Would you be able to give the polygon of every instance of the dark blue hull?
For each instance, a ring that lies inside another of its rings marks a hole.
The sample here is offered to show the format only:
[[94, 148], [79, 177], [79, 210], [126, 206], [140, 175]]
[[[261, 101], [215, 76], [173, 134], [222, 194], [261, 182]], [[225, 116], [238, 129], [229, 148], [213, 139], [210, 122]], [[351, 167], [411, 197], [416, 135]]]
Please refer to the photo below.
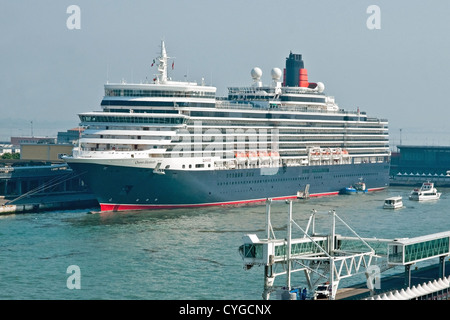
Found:
[[153, 169], [130, 167], [111, 166], [88, 163], [68, 163], [72, 168], [80, 173], [84, 172], [83, 178], [97, 198], [102, 210], [130, 210], [236, 204], [263, 201], [267, 198], [281, 199], [296, 198], [298, 191], [303, 191], [309, 184], [309, 196], [316, 196], [336, 194], [345, 187], [363, 179], [369, 191], [382, 189], [387, 187], [389, 183], [389, 163], [366, 163], [341, 165], [301, 166], [276, 168], [274, 172], [269, 171], [259, 168], [247, 169], [194, 171], [180, 170], [166, 170], [164, 174], [153, 173]]

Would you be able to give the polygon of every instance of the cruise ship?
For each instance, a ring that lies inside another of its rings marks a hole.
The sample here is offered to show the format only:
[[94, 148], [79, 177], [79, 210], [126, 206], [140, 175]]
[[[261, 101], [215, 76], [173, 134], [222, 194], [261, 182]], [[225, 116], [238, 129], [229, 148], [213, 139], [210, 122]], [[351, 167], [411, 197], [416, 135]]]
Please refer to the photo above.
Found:
[[72, 155], [65, 158], [70, 167], [79, 172], [98, 200], [102, 211], [137, 210], [243, 204], [264, 201], [268, 198], [284, 199], [338, 194], [345, 187], [363, 181], [370, 192], [388, 187], [390, 158], [387, 120], [369, 116], [360, 110], [346, 111], [340, 108], [334, 98], [324, 93], [324, 83], [310, 82], [301, 54], [289, 53], [284, 70], [275, 67], [270, 71], [271, 83], [263, 85], [261, 68], [251, 68], [248, 87], [228, 87], [228, 97], [216, 97], [216, 87], [197, 82], [175, 81], [168, 76], [170, 58], [162, 41], [160, 55], [155, 61], [158, 70], [154, 79], [140, 83], [106, 83], [100, 111], [79, 113], [80, 124], [85, 129]]

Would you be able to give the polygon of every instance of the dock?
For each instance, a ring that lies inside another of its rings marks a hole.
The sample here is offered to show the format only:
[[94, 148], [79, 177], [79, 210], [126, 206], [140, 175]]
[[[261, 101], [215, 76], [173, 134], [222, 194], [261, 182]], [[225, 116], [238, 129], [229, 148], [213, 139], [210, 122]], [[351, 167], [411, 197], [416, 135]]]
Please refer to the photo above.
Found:
[[[379, 296], [382, 297], [385, 293], [387, 297], [391, 293], [409, 288], [421, 286], [428, 283], [432, 283], [437, 279], [445, 277], [448, 279], [450, 276], [450, 261], [446, 261], [445, 265], [445, 269], [443, 277], [440, 273], [440, 267], [438, 264], [426, 266], [421, 268], [415, 269], [411, 272], [411, 284], [405, 284], [405, 273], [400, 273], [385, 277], [380, 278], [380, 289], [376, 289], [374, 293], [371, 293], [367, 286], [367, 283], [361, 283], [351, 287], [339, 289], [336, 295], [336, 300], [364, 300]], [[425, 295], [417, 297], [423, 299], [434, 299], [434, 296], [430, 293], [430, 298]], [[450, 289], [448, 286], [445, 291], [445, 300], [450, 299], [447, 295], [448, 295]]]
[[59, 162], [41, 162], [16, 160], [18, 161], [7, 160], [0, 163], [0, 214], [7, 214], [48, 211], [51, 210], [62, 210], [99, 207], [98, 202], [84, 183], [80, 175], [75, 173], [67, 164]]
[[0, 215], [6, 214], [25, 213], [32, 213], [45, 211], [62, 210], [82, 209], [89, 208], [94, 208], [99, 206], [97, 200], [88, 192], [71, 192], [73, 193], [53, 194], [49, 194], [41, 196], [33, 196], [16, 202], [2, 198], [0, 200]]

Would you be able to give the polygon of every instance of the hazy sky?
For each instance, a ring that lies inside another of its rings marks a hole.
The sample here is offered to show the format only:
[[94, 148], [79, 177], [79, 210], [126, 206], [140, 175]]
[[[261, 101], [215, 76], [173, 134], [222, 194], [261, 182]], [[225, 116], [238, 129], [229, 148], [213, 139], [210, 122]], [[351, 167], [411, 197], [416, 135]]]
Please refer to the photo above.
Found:
[[[201, 81], [202, 76], [207, 83], [217, 87], [219, 95], [226, 95], [227, 87], [251, 84], [250, 70], [257, 65], [263, 70], [263, 82], [270, 83], [270, 70], [274, 67], [283, 68], [290, 51], [302, 54], [310, 81], [325, 83], [325, 93], [334, 97], [342, 109], [367, 111], [368, 115], [389, 119], [391, 144], [399, 144], [401, 128], [403, 144], [450, 145], [450, 4], [448, 0], [419, 1], [309, 0], [228, 0], [224, 1], [204, 0], [124, 1], [0, 0], [0, 110], [0, 140], [9, 140], [10, 135], [25, 135], [52, 136], [78, 125], [78, 113], [100, 109], [104, 82], [139, 81], [152, 78], [157, 69], [149, 67], [159, 51], [161, 39], [165, 40], [169, 57], [174, 57], [175, 69], [168, 74], [175, 80]], [[71, 4], [80, 7], [80, 29], [68, 29], [66, 22], [72, 16], [66, 10]], [[366, 21], [374, 15], [366, 10], [371, 4], [380, 7], [380, 29], [369, 29]]]

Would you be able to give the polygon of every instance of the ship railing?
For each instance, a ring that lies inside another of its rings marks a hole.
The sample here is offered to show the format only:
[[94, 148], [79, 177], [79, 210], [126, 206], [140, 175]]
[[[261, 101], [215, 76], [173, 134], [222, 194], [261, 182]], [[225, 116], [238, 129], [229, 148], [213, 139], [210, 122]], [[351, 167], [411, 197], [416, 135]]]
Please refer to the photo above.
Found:
[[[259, 104], [252, 104], [250, 101], [236, 102], [226, 100], [224, 99], [217, 99], [216, 108], [221, 109], [233, 109], [256, 110], [267, 110], [305, 112], [312, 112], [333, 114], [352, 115], [356, 115], [365, 116], [366, 114], [365, 112], [347, 111], [343, 109], [334, 110], [327, 109], [327, 107], [323, 105], [315, 105], [293, 106], [282, 104], [269, 103], [267, 107], [263, 107]], [[375, 121], [388, 122], [384, 119], [371, 118], [371, 121]]]
[[156, 155], [159, 156], [163, 156], [165, 152], [165, 149], [158, 149], [158, 152], [155, 152], [156, 149], [152, 149], [151, 151], [147, 150], [88, 150], [90, 149], [84, 150], [77, 150], [73, 149], [73, 157], [88, 158], [122, 158], [126, 157], [133, 158], [147, 158], [152, 157]]
[[321, 159], [323, 158], [316, 159], [306, 156], [285, 156], [278, 159], [273, 159], [268, 162], [264, 162], [258, 161], [254, 163], [251, 163], [246, 160], [243, 162], [238, 162], [237, 159], [221, 159], [215, 161], [215, 169], [219, 170], [236, 169], [261, 168], [259, 169], [270, 168], [297, 167], [301, 166], [314, 165], [332, 165], [347, 164], [351, 162], [350, 158], [346, 159], [341, 157], [338, 162], [331, 159]]
[[384, 122], [388, 122], [388, 119], [374, 118], [371, 117], [366, 119], [368, 120], [366, 121], [371, 122], [378, 122], [382, 123]]
[[268, 163], [263, 163], [259, 161], [250, 164], [247, 160], [238, 162], [237, 159], [229, 158], [231, 159], [222, 159], [215, 161], [215, 169], [230, 169], [234, 168], [238, 169], [245, 168], [257, 168], [284, 167], [314, 165], [338, 165], [354, 163], [356, 164], [367, 163], [380, 163], [389, 162], [387, 154], [375, 154], [355, 155], [345, 154], [335, 155], [331, 154], [328, 156], [321, 153], [317, 155], [313, 154], [309, 154], [306, 156], [292, 156], [294, 155], [287, 156], [283, 156], [276, 160]]

